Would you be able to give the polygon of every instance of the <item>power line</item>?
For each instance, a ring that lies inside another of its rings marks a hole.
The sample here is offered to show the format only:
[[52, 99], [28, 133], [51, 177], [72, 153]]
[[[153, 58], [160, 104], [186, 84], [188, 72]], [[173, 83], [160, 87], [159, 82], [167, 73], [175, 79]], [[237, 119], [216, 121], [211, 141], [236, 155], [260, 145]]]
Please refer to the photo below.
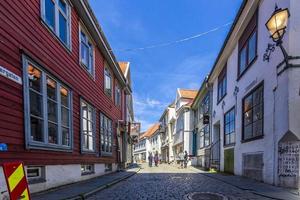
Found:
[[208, 34], [219, 30], [228, 26], [232, 24], [234, 22], [230, 22], [215, 28], [208, 31], [204, 32], [188, 37], [174, 41], [167, 42], [163, 43], [156, 44], [143, 47], [133, 48], [121, 49], [109, 50], [112, 51], [117, 51], [121, 52], [130, 51], [136, 51], [150, 49], [154, 48], [170, 46], [171, 45], [180, 43], [195, 39], [203, 36]]

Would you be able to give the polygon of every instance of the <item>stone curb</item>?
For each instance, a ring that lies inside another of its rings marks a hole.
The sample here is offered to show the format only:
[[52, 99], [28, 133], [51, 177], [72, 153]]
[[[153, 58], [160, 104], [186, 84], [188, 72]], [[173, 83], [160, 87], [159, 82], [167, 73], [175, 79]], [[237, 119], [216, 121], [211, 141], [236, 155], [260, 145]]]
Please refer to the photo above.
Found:
[[96, 193], [101, 191], [114, 185], [118, 183], [131, 177], [139, 172], [141, 168], [139, 168], [134, 172], [133, 173], [121, 178], [115, 180], [109, 183], [99, 187], [95, 189], [85, 193], [77, 195], [77, 196], [69, 198], [63, 199], [66, 200], [84, 200], [88, 197], [91, 196]]

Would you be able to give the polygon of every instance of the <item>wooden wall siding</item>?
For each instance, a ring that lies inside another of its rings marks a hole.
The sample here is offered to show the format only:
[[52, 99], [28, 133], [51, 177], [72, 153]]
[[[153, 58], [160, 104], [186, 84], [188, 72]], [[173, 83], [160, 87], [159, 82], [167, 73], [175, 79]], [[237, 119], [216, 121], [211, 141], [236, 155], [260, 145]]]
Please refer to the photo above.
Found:
[[[109, 163], [116, 162], [116, 147], [112, 157], [101, 157], [94, 155], [81, 154], [80, 149], [80, 98], [82, 97], [96, 108], [96, 151], [99, 152], [99, 125], [100, 127], [99, 113], [103, 112], [114, 121], [114, 130], [116, 126], [117, 119], [122, 119], [122, 109], [116, 107], [112, 99], [106, 96], [104, 92], [104, 57], [98, 49], [95, 50], [95, 81], [79, 64], [79, 18], [74, 8], [72, 8], [71, 27], [72, 51], [67, 50], [47, 28], [41, 20], [40, 13], [40, 0], [26, 0], [20, 1], [0, 0], [0, 65], [22, 77], [22, 53], [24, 52], [62, 82], [70, 87], [73, 93], [73, 149], [71, 153], [46, 150], [25, 150], [24, 131], [23, 94], [23, 86], [0, 76], [0, 142], [7, 143], [9, 152], [0, 152], [0, 164], [6, 161], [17, 160], [23, 160], [25, 164], [40, 165], [87, 163]], [[116, 129], [115, 132], [114, 144], [116, 144]]]

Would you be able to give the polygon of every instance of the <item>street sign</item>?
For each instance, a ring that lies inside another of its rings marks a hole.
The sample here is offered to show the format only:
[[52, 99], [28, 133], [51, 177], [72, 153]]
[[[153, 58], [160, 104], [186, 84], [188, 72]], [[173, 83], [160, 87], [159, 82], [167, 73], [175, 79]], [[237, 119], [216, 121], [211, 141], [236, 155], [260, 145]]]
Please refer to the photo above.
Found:
[[3, 166], [4, 173], [9, 192], [10, 198], [12, 200], [31, 200], [30, 196], [29, 189], [24, 169], [23, 163], [21, 162], [11, 162], [9, 163], [4, 163]]
[[1, 152], [8, 151], [8, 149], [7, 144], [3, 143], [0, 143], [0, 152], [3, 151]]
[[203, 118], [203, 124], [209, 124], [209, 119], [210, 119], [209, 115], [204, 115]]
[[22, 81], [21, 77], [12, 72], [5, 68], [1, 66], [0, 67], [0, 75], [1, 75], [17, 83], [22, 85]]
[[137, 122], [131, 122], [130, 125], [130, 135], [133, 136], [135, 136], [133, 135], [139, 136], [141, 128], [141, 123]]

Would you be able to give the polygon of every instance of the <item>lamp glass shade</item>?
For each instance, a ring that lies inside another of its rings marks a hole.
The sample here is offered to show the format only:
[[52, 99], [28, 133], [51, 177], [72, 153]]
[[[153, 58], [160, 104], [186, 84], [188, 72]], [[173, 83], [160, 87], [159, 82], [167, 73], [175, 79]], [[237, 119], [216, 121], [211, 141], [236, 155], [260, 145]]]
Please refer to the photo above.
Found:
[[276, 41], [282, 38], [288, 23], [289, 13], [288, 9], [283, 9], [285, 10], [280, 9], [278, 10], [276, 10], [266, 24], [266, 26], [270, 34], [274, 41]]

